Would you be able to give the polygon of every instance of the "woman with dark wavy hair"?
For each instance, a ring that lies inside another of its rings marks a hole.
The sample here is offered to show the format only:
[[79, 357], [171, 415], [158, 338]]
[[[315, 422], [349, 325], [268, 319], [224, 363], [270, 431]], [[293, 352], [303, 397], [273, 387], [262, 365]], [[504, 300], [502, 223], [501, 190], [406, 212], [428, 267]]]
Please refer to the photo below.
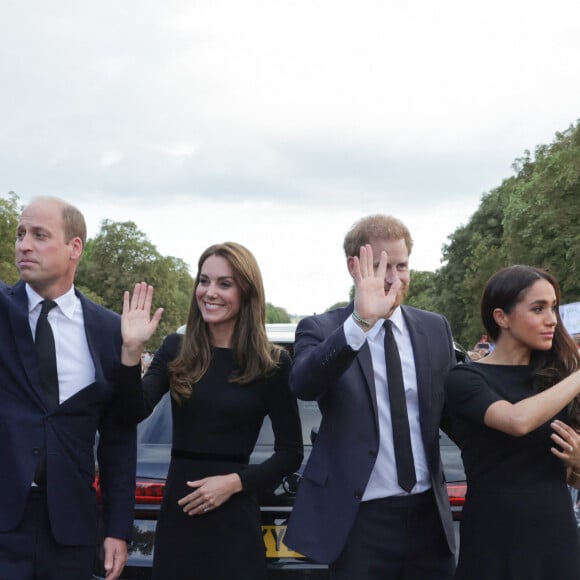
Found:
[[456, 580], [515, 580], [580, 579], [580, 557], [576, 524], [566, 483], [577, 485], [580, 480], [580, 437], [573, 427], [579, 427], [580, 358], [573, 342], [563, 327], [558, 312], [560, 293], [558, 283], [549, 273], [533, 267], [518, 265], [499, 270], [486, 284], [481, 301], [482, 322], [495, 345], [494, 351], [479, 361], [453, 368], [445, 385], [456, 440], [461, 449], [467, 477], [468, 490], [461, 523], [460, 549]]
[[[286, 351], [268, 342], [265, 329], [266, 305], [261, 274], [254, 256], [240, 244], [228, 242], [211, 246], [201, 254], [185, 334], [169, 334], [156, 354], [140, 385], [134, 381], [125, 381], [132, 400], [122, 412], [136, 422], [149, 415], [162, 396], [169, 390], [172, 398], [173, 433], [172, 456], [155, 539], [153, 578], [157, 580], [215, 580], [241, 578], [260, 580], [266, 578], [266, 561], [256, 489], [274, 486], [286, 475], [296, 470], [302, 461], [302, 436], [296, 401], [288, 389], [290, 358]], [[151, 291], [143, 284], [136, 286], [131, 303], [126, 293], [123, 313], [125, 348], [130, 346], [135, 354], [146, 343]], [[266, 414], [270, 417], [275, 437], [275, 453], [261, 464], [249, 465], [248, 461]], [[134, 362], [135, 355], [122, 359], [128, 365]]]

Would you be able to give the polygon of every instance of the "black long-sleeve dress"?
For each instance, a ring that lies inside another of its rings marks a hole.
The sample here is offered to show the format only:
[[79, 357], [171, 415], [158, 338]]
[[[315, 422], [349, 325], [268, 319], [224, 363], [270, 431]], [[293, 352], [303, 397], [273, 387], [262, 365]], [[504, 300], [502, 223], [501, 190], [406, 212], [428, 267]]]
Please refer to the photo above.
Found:
[[[266, 577], [265, 551], [260, 524], [259, 506], [254, 491], [261, 486], [270, 486], [298, 468], [302, 459], [302, 436], [296, 400], [288, 390], [288, 377], [291, 363], [288, 354], [283, 351], [279, 368], [270, 377], [244, 385], [228, 381], [235, 366], [232, 349], [214, 347], [209, 369], [200, 381], [194, 385], [191, 397], [180, 405], [172, 400], [173, 435], [172, 456], [162, 505], [156, 532], [153, 573], [154, 580], [223, 580], [239, 579], [258, 580]], [[185, 483], [209, 476], [238, 473], [244, 489], [221, 506], [202, 515], [188, 516], [176, 502], [193, 490]], [[174, 334], [166, 338], [143, 379], [143, 416], [148, 415], [169, 387], [167, 364], [178, 355], [182, 335]], [[261, 464], [248, 465], [249, 457], [255, 445], [265, 415], [270, 417], [275, 438], [275, 453]]]
[[[473, 363], [452, 368], [446, 384], [447, 399], [452, 418], [455, 438], [462, 451], [468, 486], [466, 501], [462, 514], [459, 557], [456, 580], [578, 580], [580, 576], [580, 560], [577, 534], [570, 495], [567, 489], [564, 464], [549, 451], [552, 445], [550, 421], [522, 437], [514, 437], [484, 425], [484, 414], [491, 404], [501, 399], [514, 403], [533, 395], [529, 366]], [[566, 420], [566, 412], [562, 411], [554, 419]]]

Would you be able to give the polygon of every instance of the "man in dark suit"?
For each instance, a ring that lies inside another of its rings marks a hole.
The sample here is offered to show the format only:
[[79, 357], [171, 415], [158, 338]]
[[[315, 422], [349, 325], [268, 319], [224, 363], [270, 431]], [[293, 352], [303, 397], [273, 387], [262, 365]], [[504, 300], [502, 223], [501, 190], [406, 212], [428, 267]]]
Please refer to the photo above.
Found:
[[[104, 529], [105, 566], [108, 580], [118, 579], [127, 558], [126, 542], [132, 535], [136, 454], [135, 428], [123, 424], [116, 419], [113, 402], [121, 360], [122, 343], [120, 317], [89, 300], [73, 287], [74, 277], [86, 238], [86, 227], [82, 214], [68, 203], [55, 198], [37, 198], [22, 211], [18, 227], [15, 246], [16, 264], [22, 278], [14, 287], [0, 287], [0, 516], [0, 580], [89, 580], [92, 576], [98, 527], [98, 507], [93, 483], [95, 476], [94, 446], [97, 430], [99, 434], [97, 449]], [[39, 351], [41, 341], [36, 333], [42, 315], [47, 320], [52, 338], [52, 354]], [[47, 377], [46, 364], [39, 362], [47, 357], [56, 361], [54, 384]]]
[[409, 256], [413, 243], [407, 227], [395, 218], [380, 215], [363, 218], [348, 232], [344, 244], [348, 269], [355, 283], [355, 300], [347, 307], [301, 320], [297, 329], [294, 364], [290, 379], [292, 393], [305, 400], [317, 400], [322, 413], [320, 428], [302, 479], [284, 543], [319, 562], [329, 564], [332, 580], [449, 580], [454, 575], [454, 545], [452, 521], [439, 451], [438, 434], [444, 403], [443, 382], [454, 361], [451, 332], [445, 317], [402, 305], [409, 286]]

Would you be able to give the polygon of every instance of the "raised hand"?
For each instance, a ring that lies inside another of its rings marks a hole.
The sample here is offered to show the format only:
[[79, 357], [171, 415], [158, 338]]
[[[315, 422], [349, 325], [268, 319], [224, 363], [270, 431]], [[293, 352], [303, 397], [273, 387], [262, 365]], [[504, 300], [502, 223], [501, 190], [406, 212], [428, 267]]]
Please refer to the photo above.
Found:
[[359, 257], [354, 257], [351, 271], [355, 286], [354, 308], [359, 317], [373, 324], [380, 318], [387, 318], [391, 314], [396, 301], [397, 294], [402, 282], [397, 278], [392, 282], [387, 292], [385, 288], [385, 281], [388, 259], [387, 253], [382, 250], [378, 266], [375, 271], [373, 253], [371, 245], [361, 246]]
[[135, 285], [132, 297], [128, 291], [124, 291], [123, 302], [123, 307], [121, 319], [121, 327], [123, 342], [121, 359], [123, 364], [130, 366], [137, 365], [140, 361], [141, 353], [146, 343], [155, 332], [163, 313], [163, 308], [158, 308], [151, 318], [151, 311], [154, 289], [151, 285], [142, 282]]

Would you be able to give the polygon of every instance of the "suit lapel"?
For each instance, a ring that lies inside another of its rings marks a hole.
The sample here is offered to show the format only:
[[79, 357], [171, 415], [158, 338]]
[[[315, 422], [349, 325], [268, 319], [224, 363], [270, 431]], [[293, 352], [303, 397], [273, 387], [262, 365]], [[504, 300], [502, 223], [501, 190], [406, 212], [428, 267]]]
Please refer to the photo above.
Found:
[[46, 407], [38, 370], [38, 363], [31, 330], [30, 326], [28, 310], [28, 299], [24, 282], [20, 281], [13, 287], [9, 290], [8, 297], [11, 303], [8, 312], [12, 327], [15, 345], [22, 362], [23, 369], [28, 383], [34, 396], [41, 404], [45, 409]]
[[367, 342], [365, 342], [358, 354], [356, 359], [358, 363], [370, 398], [375, 424], [378, 428], [378, 414], [376, 392], [374, 380], [374, 374], [370, 349]]
[[[361, 375], [361, 379], [364, 383], [370, 400], [374, 422], [378, 433], [378, 413], [376, 391], [374, 380], [374, 373], [370, 349], [366, 340], [356, 356], [356, 360], [360, 370]], [[344, 324], [345, 320], [351, 315], [354, 309], [354, 305], [352, 301], [343, 311], [344, 315], [339, 320], [340, 325]]]

